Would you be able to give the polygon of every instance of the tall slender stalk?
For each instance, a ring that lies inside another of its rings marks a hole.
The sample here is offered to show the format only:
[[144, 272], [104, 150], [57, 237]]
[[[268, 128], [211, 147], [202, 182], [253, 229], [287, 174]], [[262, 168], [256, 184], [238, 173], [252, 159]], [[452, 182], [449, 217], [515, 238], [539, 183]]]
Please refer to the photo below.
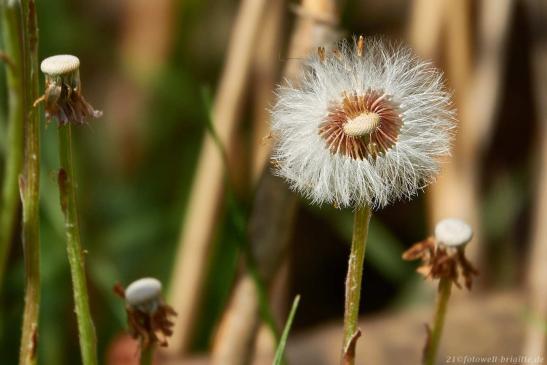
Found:
[[152, 345], [150, 345], [145, 348], [141, 349], [140, 360], [140, 365], [152, 365], [153, 363], [153, 357], [154, 349]]
[[75, 181], [72, 158], [71, 125], [69, 124], [58, 127], [59, 137], [59, 144], [60, 168], [58, 179], [61, 205], [65, 219], [65, 224], [67, 244], [67, 251], [71, 272], [73, 287], [73, 293], [77, 318], [82, 361], [84, 365], [97, 365], [96, 337], [93, 323], [90, 311], [85, 270], [84, 254], [81, 247], [80, 236], [75, 189]]
[[444, 277], [440, 279], [433, 325], [426, 347], [424, 355], [424, 365], [434, 365], [438, 350], [441, 336], [444, 325], [446, 310], [451, 291], [452, 283], [452, 279]]
[[37, 338], [40, 296], [40, 265], [39, 218], [39, 187], [40, 165], [40, 125], [39, 110], [33, 107], [33, 102], [39, 97], [38, 48], [38, 33], [35, 0], [20, 0], [21, 12], [22, 19], [20, 23], [22, 32], [19, 38], [23, 43], [23, 56], [22, 60], [24, 80], [24, 133], [24, 157], [23, 170], [19, 182], [23, 210], [22, 233], [26, 279], [25, 302], [20, 353], [19, 365], [36, 365]]
[[371, 210], [369, 206], [365, 205], [357, 208], [354, 214], [354, 224], [352, 241], [346, 281], [346, 290], [344, 320], [344, 333], [342, 361], [343, 364], [352, 365], [355, 363], [355, 342], [360, 334], [358, 327], [360, 301], [365, 253], [368, 230], [371, 214]]
[[19, 206], [18, 178], [21, 171], [23, 159], [24, 103], [22, 56], [22, 44], [19, 40], [21, 30], [19, 21], [20, 17], [20, 8], [14, 4], [0, 3], [2, 14], [2, 25], [7, 79], [8, 105], [7, 148], [5, 172], [0, 200], [0, 287], [1, 287], [14, 231], [15, 221]]

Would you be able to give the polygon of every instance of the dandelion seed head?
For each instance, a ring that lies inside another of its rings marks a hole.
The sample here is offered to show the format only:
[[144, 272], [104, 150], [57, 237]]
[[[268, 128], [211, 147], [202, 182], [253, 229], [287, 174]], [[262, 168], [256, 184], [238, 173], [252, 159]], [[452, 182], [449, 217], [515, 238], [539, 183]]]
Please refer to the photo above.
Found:
[[287, 180], [292, 188], [318, 204], [330, 204], [340, 207], [351, 207], [364, 204], [379, 208], [401, 198], [410, 198], [433, 181], [439, 170], [439, 160], [450, 153], [454, 122], [454, 113], [450, 95], [444, 87], [442, 76], [430, 63], [419, 60], [408, 47], [390, 44], [380, 39], [366, 38], [352, 43], [342, 42], [330, 52], [323, 51], [309, 57], [305, 62], [305, 69], [297, 85], [289, 82], [277, 89], [277, 100], [271, 111], [272, 131], [276, 137], [272, 159], [276, 162], [276, 172]]

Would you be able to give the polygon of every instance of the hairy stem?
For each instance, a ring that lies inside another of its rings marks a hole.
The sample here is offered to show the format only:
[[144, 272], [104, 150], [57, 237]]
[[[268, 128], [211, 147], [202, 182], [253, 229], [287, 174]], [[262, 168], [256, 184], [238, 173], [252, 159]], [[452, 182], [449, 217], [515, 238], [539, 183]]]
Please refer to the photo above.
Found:
[[22, 203], [23, 218], [22, 225], [22, 239], [23, 245], [26, 281], [25, 288], [25, 300], [19, 365], [32, 365], [36, 364], [38, 321], [39, 317], [40, 285], [39, 198], [40, 153], [40, 125], [39, 110], [33, 107], [33, 102], [39, 97], [38, 60], [38, 35], [36, 11], [34, 0], [20, 0], [20, 25], [21, 32], [19, 40], [23, 42], [22, 63], [23, 69], [24, 111], [24, 155], [23, 170], [19, 180], [19, 184]]
[[358, 329], [359, 310], [362, 281], [363, 268], [368, 230], [371, 214], [370, 206], [365, 205], [357, 208], [354, 214], [354, 224], [352, 241], [346, 281], [346, 288], [344, 320], [344, 334], [342, 360], [343, 364], [353, 365], [355, 361], [355, 343], [360, 333]]
[[22, 62], [22, 44], [19, 40], [20, 32], [19, 22], [20, 16], [20, 8], [14, 4], [9, 5], [0, 3], [2, 14], [2, 28], [5, 47], [4, 51], [7, 80], [8, 102], [8, 117], [6, 155], [6, 162], [0, 202], [0, 287], [1, 287], [11, 244], [13, 238], [15, 222], [18, 212], [19, 204], [18, 179], [21, 172], [23, 159], [24, 107], [23, 73]]
[[433, 326], [427, 342], [424, 354], [424, 365], [434, 365], [438, 350], [441, 336], [443, 329], [447, 306], [451, 291], [452, 281], [446, 278], [440, 278], [439, 284], [436, 307]]
[[72, 158], [71, 125], [67, 124], [58, 128], [59, 134], [59, 140], [60, 168], [58, 178], [61, 206], [65, 219], [65, 223], [67, 246], [67, 251], [71, 272], [73, 288], [73, 293], [77, 318], [80, 346], [83, 365], [97, 365], [96, 335], [90, 311], [86, 279], [84, 253], [81, 246], [76, 199], [75, 185], [75, 181]]

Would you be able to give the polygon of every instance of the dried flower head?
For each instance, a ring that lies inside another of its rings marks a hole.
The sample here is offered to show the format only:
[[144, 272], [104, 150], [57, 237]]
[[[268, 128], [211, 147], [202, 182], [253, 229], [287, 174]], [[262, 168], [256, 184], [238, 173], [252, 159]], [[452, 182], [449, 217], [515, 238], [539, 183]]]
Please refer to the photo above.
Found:
[[176, 312], [168, 305], [164, 303], [161, 297], [162, 286], [160, 281], [154, 278], [143, 278], [133, 282], [125, 289], [118, 283], [114, 288], [115, 293], [125, 300], [130, 334], [134, 338], [139, 340], [142, 348], [146, 348], [152, 344], [157, 343], [161, 346], [167, 346], [167, 337], [171, 336], [173, 323], [169, 317], [176, 316]]
[[306, 61], [307, 71], [303, 74], [298, 87], [290, 83], [277, 89], [277, 100], [272, 110], [272, 132], [276, 139], [273, 156], [278, 174], [286, 178], [292, 187], [316, 203], [327, 203], [342, 207], [366, 204], [375, 207], [381, 207], [399, 198], [412, 196], [434, 179], [439, 167], [439, 158], [450, 153], [454, 114], [449, 93], [445, 91], [441, 74], [428, 63], [418, 60], [408, 47], [390, 45], [381, 40], [360, 37], [353, 45], [343, 42], [330, 53], [321, 48]]
[[466, 245], [472, 238], [472, 228], [462, 220], [451, 218], [440, 221], [435, 228], [435, 235], [427, 238], [415, 244], [402, 254], [403, 259], [408, 260], [422, 259], [422, 265], [416, 270], [426, 278], [431, 278], [438, 279], [443, 277], [452, 280], [457, 287], [462, 288], [458, 281], [461, 275], [464, 279], [465, 285], [468, 290], [471, 290], [473, 276], [478, 275], [478, 272], [466, 258], [464, 250]]
[[46, 121], [56, 118], [61, 126], [70, 123], [83, 124], [88, 118], [97, 118], [101, 116], [102, 112], [96, 110], [86, 101], [81, 92], [81, 85], [79, 71], [80, 62], [77, 57], [70, 55], [56, 55], [43, 60], [41, 64], [41, 70], [45, 75], [45, 79], [46, 89], [44, 95], [35, 102], [35, 105], [41, 101], [45, 101]]

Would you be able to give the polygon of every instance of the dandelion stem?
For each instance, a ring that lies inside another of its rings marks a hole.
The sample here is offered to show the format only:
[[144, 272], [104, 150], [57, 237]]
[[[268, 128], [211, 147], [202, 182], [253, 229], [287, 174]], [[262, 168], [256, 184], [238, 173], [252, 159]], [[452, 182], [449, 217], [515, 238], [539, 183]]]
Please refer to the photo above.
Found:
[[83, 365], [97, 365], [96, 338], [95, 331], [90, 311], [86, 279], [84, 254], [81, 245], [76, 199], [75, 184], [72, 157], [71, 124], [58, 127], [59, 135], [59, 143], [60, 163], [61, 167], [58, 175], [58, 179], [61, 205], [65, 219], [65, 224], [67, 244], [67, 251], [71, 272], [75, 305], [75, 309], [77, 317], [80, 346]]
[[0, 8], [2, 12], [4, 40], [5, 49], [6, 67], [8, 98], [8, 115], [6, 161], [5, 170], [0, 199], [0, 287], [1, 287], [11, 244], [14, 233], [14, 228], [19, 206], [18, 178], [21, 171], [23, 159], [24, 105], [23, 72], [21, 59], [22, 53], [22, 45], [19, 41], [20, 30], [19, 23], [20, 9], [13, 4], [9, 5], [0, 3]]
[[141, 348], [140, 364], [143, 365], [152, 365], [153, 363], [152, 358], [153, 360], [153, 346], [148, 346], [145, 348]]
[[452, 283], [451, 279], [442, 277], [439, 282], [436, 307], [433, 326], [427, 342], [424, 354], [424, 365], [434, 365], [437, 354], [441, 336], [443, 329], [447, 306], [451, 291]]
[[371, 214], [371, 209], [367, 204], [357, 208], [354, 214], [354, 224], [352, 241], [346, 281], [345, 311], [344, 314], [344, 334], [342, 360], [342, 364], [347, 365], [353, 365], [355, 361], [355, 343], [360, 333], [358, 327], [360, 300], [363, 268], [368, 230]]
[[[39, 230], [40, 226], [39, 213], [40, 141], [40, 121], [38, 109], [33, 107], [33, 101], [39, 97], [38, 44], [38, 33], [35, 0], [22, 0], [18, 2], [20, 6], [18, 10], [20, 18], [19, 25], [21, 32], [19, 38], [22, 43], [22, 58], [24, 101], [24, 153], [22, 174], [19, 179], [19, 185], [22, 204], [22, 236], [25, 270], [25, 298], [19, 365], [33, 365], [37, 363], [37, 338], [39, 315], [40, 293], [40, 253]], [[7, 2], [10, 7], [12, 2]]]

